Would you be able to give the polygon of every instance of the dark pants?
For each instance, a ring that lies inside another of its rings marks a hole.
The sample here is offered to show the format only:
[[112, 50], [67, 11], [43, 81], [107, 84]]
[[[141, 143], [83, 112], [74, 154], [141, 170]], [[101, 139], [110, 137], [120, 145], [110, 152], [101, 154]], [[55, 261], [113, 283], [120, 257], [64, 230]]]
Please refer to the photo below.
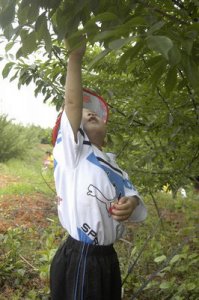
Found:
[[52, 261], [50, 272], [50, 277], [51, 299], [54, 300], [121, 300], [121, 279], [119, 265], [117, 255], [112, 245], [104, 246], [97, 246], [86, 244], [76, 240], [69, 236], [66, 242], [59, 248]]

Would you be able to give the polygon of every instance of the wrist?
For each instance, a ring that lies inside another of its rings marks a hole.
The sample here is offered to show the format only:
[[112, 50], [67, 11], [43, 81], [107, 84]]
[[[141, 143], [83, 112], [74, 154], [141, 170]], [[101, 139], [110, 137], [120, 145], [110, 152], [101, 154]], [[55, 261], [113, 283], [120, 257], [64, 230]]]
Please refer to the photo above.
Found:
[[133, 200], [135, 206], [136, 208], [139, 204], [140, 200], [138, 196], [131, 196], [132, 201]]
[[73, 60], [78, 62], [82, 62], [83, 56], [83, 54], [77, 53], [73, 53], [72, 51], [69, 55], [69, 60]]

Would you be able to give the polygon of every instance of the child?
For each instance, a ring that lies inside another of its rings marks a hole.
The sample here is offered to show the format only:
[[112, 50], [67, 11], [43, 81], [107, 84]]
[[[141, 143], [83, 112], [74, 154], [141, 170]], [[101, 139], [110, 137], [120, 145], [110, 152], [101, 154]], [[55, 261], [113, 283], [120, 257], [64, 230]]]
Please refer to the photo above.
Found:
[[114, 159], [113, 155], [102, 152], [106, 131], [106, 124], [95, 112], [88, 109], [83, 109], [83, 101], [81, 77], [81, 64], [85, 49], [85, 45], [72, 51], [69, 56], [67, 71], [65, 97], [65, 108], [63, 112], [54, 150], [55, 171], [54, 172], [57, 195], [59, 200], [58, 207], [58, 213], [61, 224], [69, 233], [68, 239], [58, 250], [52, 262], [50, 273], [51, 277], [50, 282], [52, 300], [121, 300], [121, 278], [117, 255], [113, 247], [113, 243], [120, 238], [123, 232], [123, 226], [122, 222], [130, 217], [133, 221], [142, 221], [146, 216], [146, 210], [137, 192], [128, 179], [127, 174], [118, 167]]

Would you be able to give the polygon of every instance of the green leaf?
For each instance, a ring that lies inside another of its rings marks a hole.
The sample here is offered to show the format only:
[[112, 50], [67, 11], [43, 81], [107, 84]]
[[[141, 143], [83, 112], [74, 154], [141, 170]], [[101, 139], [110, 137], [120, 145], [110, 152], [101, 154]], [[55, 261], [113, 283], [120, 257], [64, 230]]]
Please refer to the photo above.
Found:
[[29, 1], [23, 0], [25, 1], [22, 1], [19, 7], [17, 14], [20, 26], [21, 25], [28, 24], [32, 24], [37, 19], [39, 12], [39, 2], [37, 1]]
[[165, 24], [165, 22], [164, 21], [160, 21], [151, 26], [147, 32], [147, 35], [151, 35], [155, 32], [162, 28]]
[[135, 41], [137, 37], [129, 37], [127, 38], [123, 39], [125, 38], [123, 38], [115, 40], [109, 43], [109, 45], [108, 45], [110, 49], [115, 50], [122, 48], [123, 46], [130, 42]]
[[90, 69], [102, 59], [110, 52], [110, 49], [106, 49], [104, 50], [92, 60], [88, 66], [88, 69]]
[[152, 67], [161, 61], [162, 61], [162, 56], [160, 55], [156, 56], [155, 56], [151, 58], [147, 58], [146, 62], [145, 60], [145, 65], [148, 67]]
[[6, 45], [5, 50], [7, 52], [14, 46], [14, 42], [12, 41], [10, 42]]
[[199, 76], [198, 67], [195, 62], [192, 58], [192, 57], [186, 55], [186, 56], [183, 57], [183, 66], [187, 77], [192, 87], [197, 91], [199, 88], [199, 84], [198, 86], [199, 80]]
[[166, 256], [164, 255], [163, 255], [156, 257], [154, 260], [154, 262], [159, 263], [164, 261], [165, 259], [166, 261]]
[[44, 8], [56, 8], [61, 4], [59, 3], [63, 0], [40, 0], [41, 4], [39, 5]]
[[179, 64], [179, 63], [181, 60], [181, 54], [177, 46], [175, 45], [169, 50], [168, 54], [169, 58], [169, 64], [170, 62], [171, 66], [175, 66], [175, 65]]
[[165, 60], [160, 60], [159, 63], [156, 64], [152, 71], [152, 74], [150, 78], [149, 77], [149, 82], [152, 84], [153, 88], [156, 88], [158, 83], [161, 79], [161, 78], [164, 73], [166, 68], [166, 64]]
[[107, 39], [108, 38], [116, 36], [116, 31], [114, 30], [105, 30], [107, 31], [103, 31], [95, 35], [93, 41], [95, 42]]
[[16, 79], [18, 76], [19, 71], [18, 71], [16, 72], [15, 73], [10, 79], [10, 82]]
[[39, 41], [43, 39], [47, 29], [47, 21], [46, 17], [45, 12], [41, 14], [37, 19], [35, 25], [35, 29], [37, 37], [37, 38]]
[[143, 43], [144, 42], [140, 41], [138, 42], [134, 45], [134, 46], [130, 48], [125, 52], [124, 53], [121, 58], [119, 62], [119, 67], [121, 68], [124, 64], [125, 63], [130, 60], [132, 60], [136, 57], [139, 52], [143, 47]]
[[188, 55], [191, 55], [192, 50], [194, 41], [191, 39], [187, 39], [189, 38], [185, 39], [184, 39], [182, 43], [182, 46], [184, 50], [185, 50]]
[[19, 59], [22, 55], [23, 57], [22, 47], [20, 47], [16, 53], [16, 59]]
[[168, 282], [169, 281], [165, 281], [161, 283], [159, 287], [161, 288], [159, 289], [167, 289], [171, 288], [172, 283]]
[[20, 25], [25, 25], [23, 24], [27, 23], [28, 19], [28, 14], [29, 8], [28, 3], [29, 5], [28, 1], [22, 1], [20, 5], [19, 6], [17, 13], [18, 21]]
[[2, 74], [3, 78], [6, 78], [11, 70], [13, 65], [14, 65], [14, 62], [10, 62], [6, 64], [3, 69]]
[[131, 252], [130, 257], [133, 257], [134, 258], [137, 251], [137, 247], [136, 246], [134, 247], [133, 248]]
[[25, 37], [23, 37], [22, 42], [23, 46], [22, 47], [22, 51], [24, 55], [27, 55], [31, 53], [35, 50], [37, 46], [36, 41], [36, 35], [35, 31], [33, 31], [30, 33]]
[[29, 3], [28, 18], [28, 23], [34, 23], [38, 16], [40, 7], [39, 6], [39, 2], [37, 1], [32, 1]]
[[176, 255], [170, 260], [169, 264], [171, 265], [175, 263], [180, 260], [181, 260], [181, 256], [180, 255]]
[[170, 95], [170, 94], [174, 89], [176, 85], [177, 81], [177, 69], [175, 68], [170, 68], [167, 74], [167, 77], [165, 83], [165, 91], [168, 96]]
[[113, 13], [109, 12], [106, 12], [99, 14], [93, 17], [86, 23], [84, 27], [85, 27], [85, 29], [88, 27], [92, 26], [94, 23], [99, 22], [109, 21], [118, 20], [118, 16]]
[[45, 48], [48, 53], [50, 53], [52, 48], [52, 43], [51, 36], [48, 30], [47, 29], [46, 34], [44, 37], [45, 44]]
[[196, 284], [195, 283], [191, 283], [191, 282], [187, 284], [186, 285], [186, 289], [189, 291], [194, 290], [196, 288]]
[[199, 34], [199, 24], [198, 22], [196, 23], [194, 23], [188, 27], [188, 29], [193, 30], [194, 30], [198, 31]]
[[173, 47], [173, 43], [172, 40], [165, 36], [150, 36], [146, 38], [147, 44], [150, 49], [160, 53], [168, 60], [168, 54], [169, 50]]
[[138, 16], [139, 17], [134, 17], [129, 20], [126, 24], [129, 24], [127, 25], [131, 27], [133, 26], [137, 27], [142, 26], [146, 24], [146, 21], [144, 17]]
[[66, 74], [63, 74], [60, 79], [60, 82], [62, 86], [65, 86], [66, 78]]
[[38, 40], [39, 41], [44, 40], [45, 44], [45, 48], [48, 53], [50, 53], [52, 48], [52, 42], [50, 33], [47, 27], [47, 19], [44, 11], [38, 18], [35, 25], [36, 36]]
[[4, 28], [11, 24], [14, 20], [15, 14], [15, 7], [16, 1], [13, 0], [1, 11], [0, 16], [0, 27]]
[[8, 41], [11, 40], [11, 39], [13, 36], [15, 32], [15, 31], [12, 26], [12, 24], [10, 24], [4, 28], [4, 34]]

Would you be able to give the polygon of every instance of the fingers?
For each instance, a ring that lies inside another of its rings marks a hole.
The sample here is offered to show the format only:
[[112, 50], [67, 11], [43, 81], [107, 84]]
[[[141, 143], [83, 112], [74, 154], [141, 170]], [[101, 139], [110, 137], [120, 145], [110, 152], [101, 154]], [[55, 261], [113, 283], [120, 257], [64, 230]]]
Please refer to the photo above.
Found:
[[111, 209], [111, 213], [113, 218], [118, 221], [123, 221], [128, 219], [138, 204], [138, 199], [135, 197], [123, 197], [116, 203], [112, 203]]

